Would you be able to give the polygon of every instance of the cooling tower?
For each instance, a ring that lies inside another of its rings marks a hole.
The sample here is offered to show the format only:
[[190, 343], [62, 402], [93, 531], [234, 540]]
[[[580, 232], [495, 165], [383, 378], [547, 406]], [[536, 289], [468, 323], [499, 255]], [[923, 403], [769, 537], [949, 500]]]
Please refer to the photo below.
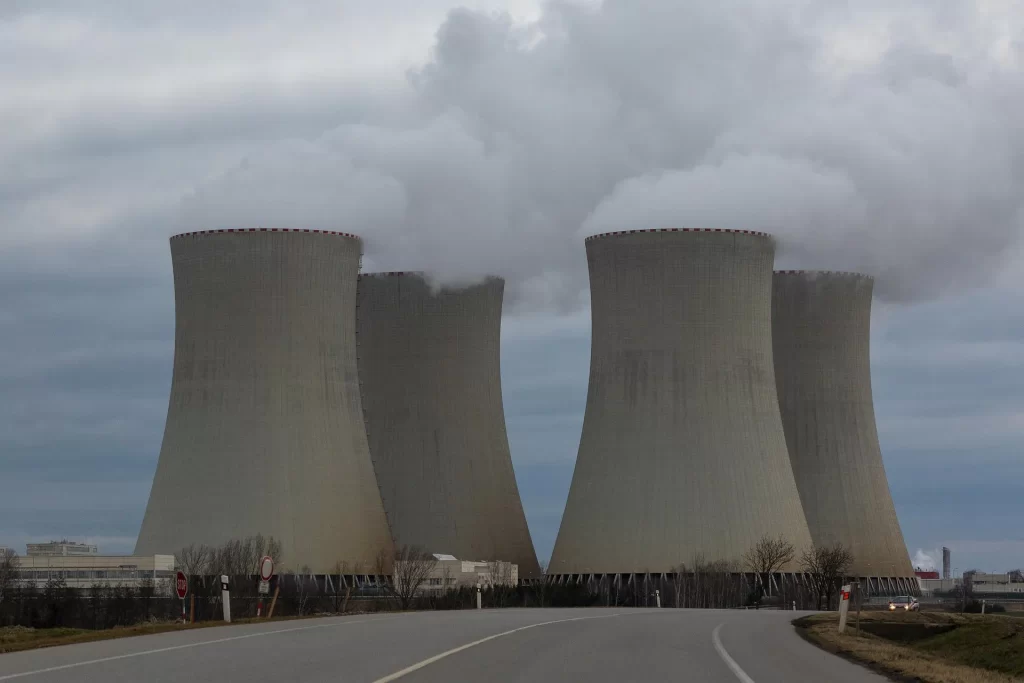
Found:
[[773, 343], [779, 402], [794, 473], [813, 541], [818, 545], [845, 544], [854, 556], [852, 575], [885, 578], [914, 576], [888, 486], [878, 440], [873, 407], [869, 358], [870, 322], [873, 280], [864, 275], [827, 272], [783, 271], [775, 273], [773, 291]]
[[495, 277], [466, 288], [434, 289], [417, 273], [378, 273], [359, 277], [357, 338], [359, 343], [359, 370], [370, 451], [396, 544], [421, 547], [430, 552], [451, 554], [461, 559], [510, 561], [519, 565], [519, 576], [527, 579], [539, 576], [539, 568], [517, 488], [505, 429], [500, 376], [500, 331], [504, 281]]
[[701, 555], [708, 560], [739, 561], [764, 536], [783, 536], [800, 551], [811, 543], [789, 460], [777, 401], [771, 343], [771, 291], [774, 242], [770, 236], [755, 232], [716, 230], [638, 230], [594, 236], [586, 240], [591, 285], [592, 337], [590, 380], [582, 436], [568, 500], [548, 571], [556, 575], [669, 572]]
[[170, 239], [176, 304], [175, 355], [167, 422], [153, 486], [136, 549], [136, 554], [172, 553], [191, 543], [215, 544], [257, 533], [273, 536], [282, 543], [284, 566], [297, 570], [307, 566], [313, 573], [334, 573], [336, 562], [346, 563], [345, 573], [374, 573], [378, 552], [390, 557], [393, 544], [375, 478], [364, 429], [358, 381], [355, 332], [357, 279], [362, 245], [357, 237], [333, 232], [285, 230], [226, 230], [183, 234]]

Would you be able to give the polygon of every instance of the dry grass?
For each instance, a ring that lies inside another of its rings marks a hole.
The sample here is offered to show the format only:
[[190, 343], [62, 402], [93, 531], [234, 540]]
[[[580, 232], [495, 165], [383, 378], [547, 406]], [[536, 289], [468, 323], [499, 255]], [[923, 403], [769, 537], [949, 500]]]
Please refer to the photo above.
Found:
[[[180, 622], [159, 622], [102, 630], [92, 630], [67, 628], [37, 629], [22, 627], [8, 627], [0, 628], [0, 653], [6, 653], [71, 644], [92, 642], [137, 636], [216, 627], [228, 625], [221, 621], [207, 621], [183, 626]], [[233, 620], [232, 625], [290, 621], [294, 620], [338, 615], [315, 614], [302, 617], [282, 617], [269, 620], [265, 618]], [[348, 611], [346, 615], [354, 614]]]
[[941, 626], [953, 626], [953, 630], [903, 643], [862, 632], [857, 635], [851, 618], [846, 634], [837, 633], [838, 616], [834, 613], [797, 619], [794, 623], [806, 638], [829, 651], [869, 666], [899, 680], [927, 683], [1005, 683], [1024, 680], [1024, 624], [1020, 620], [999, 616], [962, 615], [933, 612], [905, 613], [872, 612], [863, 614], [864, 629], [889, 628], [888, 624], [905, 625], [907, 630]]

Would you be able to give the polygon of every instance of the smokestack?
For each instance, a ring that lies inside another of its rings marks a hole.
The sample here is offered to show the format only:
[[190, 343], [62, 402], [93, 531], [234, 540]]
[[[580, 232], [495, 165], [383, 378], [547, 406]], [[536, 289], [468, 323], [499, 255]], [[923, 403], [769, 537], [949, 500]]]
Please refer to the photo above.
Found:
[[417, 273], [380, 273], [360, 276], [358, 291], [359, 372], [370, 450], [388, 517], [398, 545], [418, 546], [429, 552], [451, 554], [462, 559], [508, 561], [519, 565], [519, 577], [538, 578], [540, 571], [518, 491], [505, 428], [500, 377], [500, 334], [504, 281], [493, 277], [478, 285], [435, 290]]
[[952, 578], [951, 571], [951, 550], [947, 547], [942, 547], [942, 573], [943, 579], [948, 579]]
[[719, 230], [637, 230], [595, 236], [586, 240], [591, 285], [592, 343], [589, 388], [582, 436], [568, 500], [551, 561], [552, 575], [669, 572], [701, 555], [708, 560], [737, 561], [763, 537], [782, 535], [800, 551], [810, 546], [810, 537], [793, 477], [778, 406], [771, 346], [771, 294], [774, 239], [762, 233]]
[[315, 573], [332, 573], [337, 562], [345, 562], [352, 573], [375, 573], [378, 554], [391, 555], [393, 544], [374, 475], [364, 428], [357, 376], [355, 325], [356, 286], [362, 242], [355, 236], [317, 231], [285, 230], [223, 230], [179, 235], [170, 239], [175, 288], [176, 316], [175, 356], [167, 421], [157, 469], [135, 554], [173, 553], [190, 543], [215, 545], [254, 534], [272, 536], [282, 544], [283, 565], [296, 570], [306, 566]]
[[821, 547], [841, 543], [853, 553], [852, 575], [863, 577], [902, 578], [915, 576], [890, 494], [877, 435], [872, 398], [869, 353], [871, 308], [873, 280], [868, 276], [846, 273], [797, 271], [779, 271], [774, 278], [772, 315], [775, 370], [780, 407], [793, 469], [813, 541]]

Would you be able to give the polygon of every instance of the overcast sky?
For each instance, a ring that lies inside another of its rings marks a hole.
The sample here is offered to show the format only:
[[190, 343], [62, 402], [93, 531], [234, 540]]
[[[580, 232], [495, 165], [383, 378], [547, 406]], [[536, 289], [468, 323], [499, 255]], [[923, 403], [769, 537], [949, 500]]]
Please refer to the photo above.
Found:
[[944, 544], [954, 549], [954, 567], [999, 570], [1024, 565], [1024, 274], [1024, 116], [1024, 19], [1015, 0], [941, 1], [731, 0], [715, 3], [668, 0], [538, 3], [531, 0], [426, 0], [290, 2], [266, 0], [93, 3], [52, 0], [6, 0], [0, 10], [0, 542], [23, 552], [25, 541], [63, 537], [95, 540], [106, 553], [131, 551], [160, 449], [173, 352], [173, 298], [167, 237], [177, 232], [225, 227], [331, 228], [364, 235], [370, 269], [427, 269], [452, 282], [494, 272], [508, 278], [502, 355], [506, 414], [515, 465], [538, 554], [548, 558], [568, 490], [582, 422], [589, 357], [589, 315], [583, 237], [597, 231], [654, 227], [717, 227], [765, 230], [779, 236], [779, 266], [861, 270], [877, 276], [872, 358], [877, 416], [891, 488], [911, 554], [925, 562]]

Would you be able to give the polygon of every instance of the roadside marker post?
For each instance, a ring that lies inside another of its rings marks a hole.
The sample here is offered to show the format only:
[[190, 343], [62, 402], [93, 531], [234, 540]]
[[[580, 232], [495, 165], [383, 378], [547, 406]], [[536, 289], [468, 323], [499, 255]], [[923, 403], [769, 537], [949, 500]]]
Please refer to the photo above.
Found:
[[851, 588], [852, 587], [848, 584], [842, 586], [840, 598], [839, 611], [840, 618], [839, 623], [839, 633], [844, 633], [845, 631], [849, 608]]
[[229, 577], [226, 575], [221, 575], [222, 593], [222, 598], [223, 618], [226, 623], [231, 623], [230, 593], [229, 590]]
[[656, 602], [657, 608], [661, 608], [661, 605], [660, 590], [658, 589], [655, 590]]
[[188, 623], [186, 619], [185, 602], [185, 598], [188, 591], [187, 578], [181, 570], [176, 573], [175, 586], [177, 596], [181, 601], [182, 606], [181, 610], [182, 622], [184, 624]]
[[477, 610], [482, 609], [482, 600], [481, 589], [481, 585], [478, 581], [476, 588], [477, 588], [476, 602], [477, 600]]

